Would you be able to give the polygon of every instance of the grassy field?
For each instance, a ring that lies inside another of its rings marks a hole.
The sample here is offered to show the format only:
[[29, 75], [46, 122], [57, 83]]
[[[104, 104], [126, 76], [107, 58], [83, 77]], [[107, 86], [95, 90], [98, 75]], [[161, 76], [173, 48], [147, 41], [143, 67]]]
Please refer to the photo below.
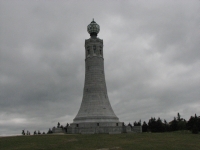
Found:
[[105, 134], [83, 135], [43, 135], [27, 136], [5, 137], [0, 138], [0, 150], [200, 150], [200, 134], [196, 135], [195, 134], [187, 133], [173, 132], [175, 133], [150, 133], [128, 134], [119, 134], [113, 135]]

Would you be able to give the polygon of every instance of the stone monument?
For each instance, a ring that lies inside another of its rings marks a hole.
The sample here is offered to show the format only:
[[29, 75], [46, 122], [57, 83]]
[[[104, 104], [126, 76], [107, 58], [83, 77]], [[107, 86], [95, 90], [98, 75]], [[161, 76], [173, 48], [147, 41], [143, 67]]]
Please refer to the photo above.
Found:
[[68, 128], [67, 133], [77, 133], [86, 134], [103, 133], [107, 133], [111, 134], [123, 132], [122, 122], [120, 122], [118, 118], [115, 114], [112, 108], [108, 97], [105, 78], [104, 65], [103, 44], [103, 40], [98, 38], [97, 36], [100, 30], [100, 27], [94, 20], [87, 26], [87, 30], [90, 35], [90, 38], [85, 40], [85, 81], [84, 85], [82, 102], [78, 113]]

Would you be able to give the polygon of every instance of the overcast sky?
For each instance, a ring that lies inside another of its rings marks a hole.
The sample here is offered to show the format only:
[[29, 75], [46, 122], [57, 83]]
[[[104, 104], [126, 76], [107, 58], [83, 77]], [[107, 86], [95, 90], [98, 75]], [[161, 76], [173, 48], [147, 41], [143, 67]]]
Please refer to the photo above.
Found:
[[67, 123], [71, 123], [78, 112], [81, 102], [83, 93], [85, 70], [85, 66], [84, 41], [90, 37], [87, 31], [87, 25], [94, 19], [100, 26], [100, 32], [97, 36], [104, 41], [104, 52], [105, 74], [109, 99], [116, 115], [119, 117], [120, 121], [128, 123], [141, 120], [148, 121], [152, 117], [159, 117], [165, 119], [169, 122], [179, 112], [183, 118], [188, 120], [190, 116], [195, 114], [200, 115], [200, 0], [132, 0], [128, 1], [118, 0], [109, 1], [105, 0], [86, 1], [76, 0], [67, 1], [61, 0], [57, 1], [37, 0], [28, 1], [0, 0], [0, 136], [7, 135], [20, 134], [23, 129], [33, 132], [34, 130], [47, 131], [59, 122], [63, 125]]

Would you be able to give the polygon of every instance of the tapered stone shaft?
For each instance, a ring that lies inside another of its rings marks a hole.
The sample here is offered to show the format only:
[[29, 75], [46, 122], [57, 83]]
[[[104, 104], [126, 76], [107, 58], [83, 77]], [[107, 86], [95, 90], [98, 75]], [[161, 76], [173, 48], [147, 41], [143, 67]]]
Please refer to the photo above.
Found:
[[85, 63], [85, 82], [83, 94], [83, 97], [80, 109], [77, 115], [74, 120], [75, 123], [82, 122], [113, 122], [119, 121], [115, 114], [114, 113], [109, 101], [106, 85], [105, 78], [104, 68], [103, 47], [103, 40], [99, 39], [94, 36], [89, 39], [85, 41], [85, 52], [86, 56]]
[[110, 104], [107, 92], [105, 77], [104, 69], [103, 46], [103, 40], [99, 39], [97, 35], [100, 29], [99, 25], [93, 20], [88, 26], [87, 29], [91, 37], [85, 40], [85, 79], [82, 102], [78, 113], [71, 124], [69, 130], [68, 128], [68, 133], [122, 133], [122, 122], [119, 122], [118, 118], [115, 114]]

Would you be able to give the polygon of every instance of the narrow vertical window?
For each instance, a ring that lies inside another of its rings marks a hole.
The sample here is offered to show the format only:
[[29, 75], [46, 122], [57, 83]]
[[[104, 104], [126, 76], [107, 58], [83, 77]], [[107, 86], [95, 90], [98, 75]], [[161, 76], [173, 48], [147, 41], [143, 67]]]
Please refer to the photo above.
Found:
[[90, 52], [90, 47], [88, 45], [87, 49], [87, 53], [89, 56]]
[[99, 123], [97, 123], [97, 126], [99, 126]]
[[100, 45], [100, 55], [102, 55], [102, 47]]
[[93, 46], [94, 53], [96, 53], [96, 45]]
[[118, 126], [118, 123], [116, 123], [116, 126]]
[[79, 124], [76, 124], [76, 127], [79, 127]]

